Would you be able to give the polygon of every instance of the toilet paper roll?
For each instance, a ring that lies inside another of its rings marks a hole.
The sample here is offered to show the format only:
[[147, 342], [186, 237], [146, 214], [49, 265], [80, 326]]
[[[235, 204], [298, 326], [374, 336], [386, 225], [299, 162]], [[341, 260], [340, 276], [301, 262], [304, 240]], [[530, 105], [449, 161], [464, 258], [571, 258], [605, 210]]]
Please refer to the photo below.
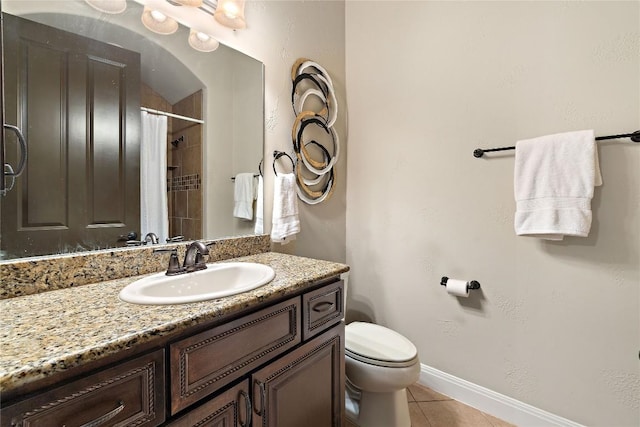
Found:
[[460, 297], [465, 297], [465, 298], [469, 296], [468, 282], [462, 280], [452, 279], [448, 279], [446, 283], [446, 289], [449, 294]]

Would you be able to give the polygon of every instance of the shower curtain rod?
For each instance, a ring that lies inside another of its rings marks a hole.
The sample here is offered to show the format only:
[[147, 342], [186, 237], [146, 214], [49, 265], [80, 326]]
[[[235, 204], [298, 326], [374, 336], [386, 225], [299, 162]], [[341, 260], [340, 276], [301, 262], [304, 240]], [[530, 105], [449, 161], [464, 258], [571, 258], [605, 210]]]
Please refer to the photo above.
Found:
[[175, 114], [158, 110], [152, 109], [145, 107], [141, 107], [141, 110], [149, 113], [158, 115], [162, 115], [183, 120], [198, 123], [203, 124], [205, 123], [203, 120]]

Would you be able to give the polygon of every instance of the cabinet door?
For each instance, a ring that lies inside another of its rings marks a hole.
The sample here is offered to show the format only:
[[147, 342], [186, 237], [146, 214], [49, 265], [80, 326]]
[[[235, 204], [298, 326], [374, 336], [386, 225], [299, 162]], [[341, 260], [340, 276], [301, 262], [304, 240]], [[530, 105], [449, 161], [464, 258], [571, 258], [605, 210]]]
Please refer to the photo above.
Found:
[[199, 400], [247, 374], [254, 369], [294, 347], [300, 342], [300, 298], [296, 297], [182, 340], [170, 345], [171, 401], [171, 414], [173, 415]]
[[257, 427], [332, 427], [344, 426], [344, 323], [340, 324], [331, 329], [253, 374], [252, 379], [254, 413], [252, 426]]
[[65, 426], [69, 427], [89, 425], [98, 426], [157, 426], [165, 420], [164, 381], [164, 349], [118, 365], [44, 393], [3, 408], [0, 412], [0, 425], [5, 426], [22, 426], [38, 427]]
[[202, 405], [167, 425], [171, 427], [240, 427], [249, 426], [251, 415], [251, 403], [249, 397], [249, 381], [245, 380], [237, 385], [222, 393], [214, 397]]

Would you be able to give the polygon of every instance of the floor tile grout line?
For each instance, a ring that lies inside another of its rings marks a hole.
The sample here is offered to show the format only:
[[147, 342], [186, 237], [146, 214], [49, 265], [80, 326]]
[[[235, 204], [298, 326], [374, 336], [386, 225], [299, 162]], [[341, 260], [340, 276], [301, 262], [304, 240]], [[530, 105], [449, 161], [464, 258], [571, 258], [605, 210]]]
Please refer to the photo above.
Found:
[[422, 408], [417, 401], [416, 403], [418, 409], [423, 416], [424, 419], [429, 427], [431, 427], [431, 424], [428, 417], [425, 413]]
[[454, 399], [450, 398], [446, 398], [448, 399], [436, 399], [418, 400], [414, 400], [414, 401], [419, 403], [422, 402], [439, 402], [454, 401]]

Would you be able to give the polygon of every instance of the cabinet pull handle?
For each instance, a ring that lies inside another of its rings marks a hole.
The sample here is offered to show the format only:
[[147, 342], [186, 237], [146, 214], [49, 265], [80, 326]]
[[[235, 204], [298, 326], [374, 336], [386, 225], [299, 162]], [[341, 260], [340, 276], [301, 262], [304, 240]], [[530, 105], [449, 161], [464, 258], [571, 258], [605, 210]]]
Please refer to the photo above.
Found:
[[316, 312], [324, 312], [330, 310], [335, 304], [331, 302], [326, 301], [324, 302], [320, 302], [316, 304], [312, 307], [312, 310]]
[[119, 406], [107, 413], [99, 417], [94, 420], [82, 425], [81, 427], [97, 427], [112, 419], [122, 411], [124, 410], [125, 406], [124, 401], [119, 401], [118, 404]]
[[[245, 416], [246, 420], [244, 424], [240, 419], [239, 422], [240, 426], [243, 427], [249, 427], [251, 423], [252, 410], [252, 406], [248, 394], [243, 390], [241, 390], [239, 394], [244, 398], [245, 402]], [[239, 401], [238, 404], [239, 406]]]
[[255, 414], [261, 417], [264, 415], [264, 405], [266, 398], [266, 392], [265, 388], [264, 383], [261, 382], [257, 380], [254, 380], [254, 390], [255, 392], [255, 387], [257, 384], [259, 389], [260, 403], [260, 409], [258, 410], [256, 405], [254, 405], [254, 410]]

